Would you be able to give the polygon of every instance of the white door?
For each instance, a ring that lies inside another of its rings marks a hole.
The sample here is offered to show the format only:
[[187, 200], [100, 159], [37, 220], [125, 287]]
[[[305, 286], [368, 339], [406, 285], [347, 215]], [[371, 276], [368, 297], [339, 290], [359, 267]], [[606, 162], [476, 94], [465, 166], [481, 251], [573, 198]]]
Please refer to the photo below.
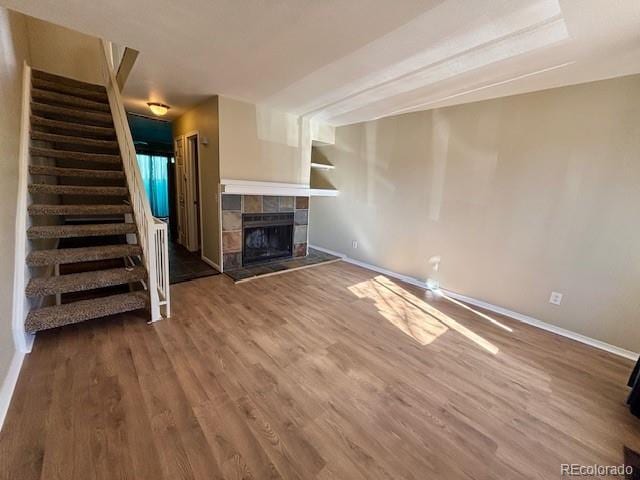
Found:
[[184, 144], [185, 148], [184, 160], [185, 166], [185, 182], [184, 186], [185, 192], [185, 208], [187, 219], [186, 226], [187, 239], [185, 245], [187, 249], [194, 252], [199, 250], [199, 173], [199, 154], [198, 150], [199, 146], [198, 137], [198, 133], [186, 135]]

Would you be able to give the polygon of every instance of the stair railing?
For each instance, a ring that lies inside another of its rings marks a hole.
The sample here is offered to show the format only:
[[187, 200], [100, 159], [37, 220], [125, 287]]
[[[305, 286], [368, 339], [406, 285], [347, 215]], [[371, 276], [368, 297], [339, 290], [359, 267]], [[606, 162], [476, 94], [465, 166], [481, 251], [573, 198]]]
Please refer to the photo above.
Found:
[[170, 317], [170, 299], [167, 224], [153, 217], [137, 161], [136, 153], [127, 118], [121, 94], [115, 74], [117, 67], [113, 65], [111, 43], [102, 39], [103, 67], [103, 77], [113, 118], [114, 126], [121, 155], [137, 230], [137, 237], [143, 253], [142, 258], [149, 277], [147, 285], [150, 300], [151, 322]]

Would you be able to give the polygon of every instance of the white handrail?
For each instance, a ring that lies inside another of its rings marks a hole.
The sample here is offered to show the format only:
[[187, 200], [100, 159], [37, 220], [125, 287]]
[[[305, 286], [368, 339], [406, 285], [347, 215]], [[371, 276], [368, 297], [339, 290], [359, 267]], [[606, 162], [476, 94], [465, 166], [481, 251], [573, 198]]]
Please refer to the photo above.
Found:
[[170, 293], [168, 277], [167, 231], [166, 224], [158, 225], [157, 220], [153, 216], [138, 166], [135, 148], [131, 135], [124, 105], [115, 75], [115, 67], [112, 63], [110, 42], [102, 40], [103, 60], [103, 77], [113, 118], [114, 126], [121, 155], [135, 221], [137, 229], [137, 237], [143, 253], [142, 258], [149, 277], [148, 286], [152, 322], [162, 319], [161, 306], [165, 317], [169, 317], [169, 297]]

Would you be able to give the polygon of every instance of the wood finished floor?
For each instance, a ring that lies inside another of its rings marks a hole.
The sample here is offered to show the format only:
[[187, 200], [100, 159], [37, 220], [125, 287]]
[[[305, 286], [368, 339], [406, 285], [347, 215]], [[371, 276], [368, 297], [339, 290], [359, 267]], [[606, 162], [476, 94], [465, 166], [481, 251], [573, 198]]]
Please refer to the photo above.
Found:
[[380, 479], [547, 479], [560, 477], [560, 463], [621, 464], [623, 444], [640, 451], [640, 421], [630, 415], [624, 404], [631, 362], [493, 314], [486, 318], [445, 299], [433, 299], [424, 292], [343, 262], [235, 285], [224, 274], [172, 286], [173, 318], [148, 327], [139, 317], [127, 315], [39, 334], [33, 352], [26, 358], [0, 440], [0, 474], [2, 479], [111, 479]]

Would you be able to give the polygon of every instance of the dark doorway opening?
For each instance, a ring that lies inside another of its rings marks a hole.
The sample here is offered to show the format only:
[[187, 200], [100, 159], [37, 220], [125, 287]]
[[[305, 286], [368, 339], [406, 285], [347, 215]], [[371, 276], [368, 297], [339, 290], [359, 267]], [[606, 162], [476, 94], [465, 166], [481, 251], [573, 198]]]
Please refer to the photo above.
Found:
[[[169, 227], [169, 277], [172, 284], [220, 273], [201, 259], [199, 252], [191, 252], [183, 246], [178, 244], [178, 210], [177, 185], [178, 179], [171, 122], [130, 113], [128, 115], [129, 124], [136, 149], [141, 176], [152, 208], [153, 215], [167, 222]], [[197, 137], [193, 137], [191, 145], [196, 162], [198, 146]], [[201, 226], [197, 214], [197, 238], [201, 239]], [[196, 176], [195, 187], [199, 189], [199, 180]], [[195, 164], [195, 174], [199, 175], [199, 167]], [[194, 197], [199, 200], [199, 190]]]

